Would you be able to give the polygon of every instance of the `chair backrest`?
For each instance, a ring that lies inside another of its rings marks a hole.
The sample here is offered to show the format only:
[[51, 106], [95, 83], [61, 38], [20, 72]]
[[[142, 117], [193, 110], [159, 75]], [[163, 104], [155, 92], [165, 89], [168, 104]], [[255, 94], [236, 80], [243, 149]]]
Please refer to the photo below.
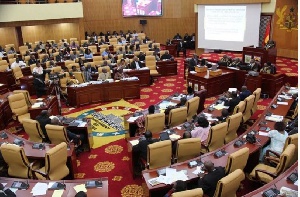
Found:
[[42, 130], [41, 130], [39, 122], [35, 120], [31, 119], [24, 119], [22, 122], [25, 132], [28, 134], [29, 138], [29, 140], [35, 142], [39, 142], [39, 143], [43, 141], [44, 136]]
[[[164, 141], [156, 142], [152, 144], [149, 144], [147, 150], [147, 162], [149, 166], [149, 169], [153, 169], [165, 166], [170, 166], [171, 162], [172, 150], [172, 145], [171, 140], [166, 140]], [[162, 156], [163, 154], [163, 158]]]
[[252, 114], [251, 112], [254, 102], [255, 96], [253, 95], [251, 95], [246, 98], [245, 99], [245, 109], [243, 113], [243, 123], [247, 122], [250, 118]]
[[65, 66], [66, 66], [70, 64], [74, 64], [76, 62], [72, 60], [66, 60], [65, 62]]
[[76, 69], [79, 70], [80, 70], [80, 68], [79, 63], [74, 63], [70, 64], [66, 65], [66, 66], [70, 72], [72, 70], [72, 66], [76, 66]]
[[199, 102], [198, 111], [197, 109], [197, 114], [198, 114], [202, 111], [204, 110], [204, 105], [206, 97], [207, 91], [206, 89], [202, 89], [204, 90], [196, 91], [194, 94], [194, 96], [198, 96], [200, 98]]
[[73, 74], [76, 80], [78, 80], [79, 83], [84, 83], [85, 81], [84, 77], [82, 72], [73, 72]]
[[280, 156], [280, 160], [277, 166], [276, 167], [276, 174], [278, 175], [285, 171], [292, 163], [291, 162], [295, 152], [296, 146], [293, 144], [289, 144], [285, 149]]
[[51, 72], [54, 73], [60, 73], [62, 70], [61, 66], [56, 66], [52, 68], [51, 67]]
[[189, 139], [184, 139], [178, 140], [177, 145], [176, 156], [178, 164], [180, 162], [181, 162], [194, 158], [200, 155], [201, 143], [201, 139], [199, 138], [187, 138]]
[[97, 53], [97, 47], [94, 45], [90, 45], [92, 46], [88, 46], [88, 50], [89, 48], [93, 54], [96, 53]]
[[193, 116], [197, 114], [197, 112], [199, 105], [200, 98], [197, 96], [195, 97], [194, 97], [187, 101], [187, 121], [191, 120], [193, 117]]
[[9, 63], [5, 60], [0, 60], [0, 65], [7, 65], [8, 67]]
[[236, 192], [240, 186], [241, 181], [245, 179], [245, 175], [243, 171], [240, 169], [238, 169], [233, 172], [229, 174], [220, 180], [218, 181], [215, 193], [214, 192], [214, 197], [236, 197]]
[[13, 113], [17, 115], [17, 116], [22, 115], [28, 113], [28, 108], [24, 94], [20, 93], [19, 94], [15, 94], [8, 96], [8, 99], [10, 107]]
[[253, 93], [253, 94], [255, 97], [253, 106], [251, 110], [251, 113], [254, 114], [255, 113], [257, 109], [257, 105], [258, 101], [260, 98], [261, 92], [261, 88], [257, 88]]
[[151, 70], [156, 70], [156, 60], [154, 56], [149, 56], [149, 55], [145, 57], [145, 66], [149, 68]]
[[236, 137], [237, 139], [237, 131], [240, 126], [240, 125], [242, 121], [243, 114], [240, 112], [238, 113], [237, 113], [228, 117], [226, 121], [227, 121], [228, 125], [227, 132], [225, 139], [225, 144], [235, 139]]
[[[6, 65], [1, 65], [0, 63], [0, 72], [4, 72], [5, 71], [9, 68], [8, 64]], [[1, 60], [4, 61], [6, 60]], [[0, 60], [0, 62], [1, 62], [1, 61]]]
[[33, 70], [36, 66], [36, 64], [31, 64], [30, 67], [31, 73], [33, 73]]
[[59, 144], [47, 151], [45, 157], [45, 173], [48, 174], [48, 178], [51, 180], [59, 180], [65, 177], [69, 174], [69, 170], [66, 164], [67, 162], [67, 144], [64, 142], [63, 142]]
[[203, 197], [203, 190], [201, 188], [197, 188], [195, 189], [189, 190], [178, 192], [173, 193], [171, 196], [172, 197]]
[[285, 144], [283, 149], [284, 151], [289, 144], [294, 144], [295, 146], [295, 154], [294, 154], [292, 159], [291, 164], [298, 160], [298, 133], [288, 136], [285, 142]]
[[12, 65], [12, 62], [13, 64], [16, 60], [16, 58], [10, 58], [9, 60], [9, 64]]
[[209, 134], [207, 140], [208, 143], [207, 143], [209, 151], [213, 151], [223, 146], [224, 144], [224, 139], [226, 135], [228, 124], [227, 122], [223, 122], [223, 123], [218, 124], [210, 128]]
[[179, 107], [181, 108], [177, 108], [170, 110], [170, 111], [168, 119], [168, 123], [169, 127], [172, 127], [177, 126], [185, 122], [186, 121], [187, 113], [187, 107]]
[[70, 42], [75, 41], [77, 41], [77, 38], [70, 38]]
[[155, 114], [150, 114], [146, 116], [145, 121], [145, 130], [148, 130], [152, 132], [153, 133], [151, 134], [156, 133], [163, 131], [165, 127], [165, 114], [163, 113], [159, 113]]
[[249, 155], [249, 148], [245, 147], [229, 155], [228, 159], [227, 160], [227, 164], [225, 169], [225, 173], [228, 174], [236, 170], [236, 169], [240, 169], [243, 170], [247, 163]]
[[103, 59], [103, 57], [101, 56], [93, 56], [93, 60], [94, 62], [97, 61], [102, 61]]
[[30, 164], [25, 154], [23, 147], [18, 146], [13, 144], [5, 144], [5, 143], [1, 145], [1, 153], [5, 161], [8, 165], [8, 174], [13, 177], [26, 178], [31, 178]]
[[66, 130], [64, 126], [54, 125], [47, 124], [45, 127], [46, 128], [46, 132], [48, 136], [48, 137], [52, 144], [56, 144], [56, 145], [61, 143], [62, 142], [69, 142], [69, 139], [68, 139]]
[[240, 112], [243, 113], [245, 109], [246, 103], [245, 105], [245, 101], [240, 101], [238, 105], [236, 105], [234, 109], [232, 114], [235, 114]]
[[14, 77], [16, 81], [20, 79], [22, 76], [23, 78], [23, 74], [21, 68], [18, 66], [12, 69], [12, 70]]
[[30, 93], [26, 90], [14, 90], [13, 93], [16, 94], [22, 93], [24, 96], [28, 107], [31, 107], [32, 105], [31, 96], [30, 98]]

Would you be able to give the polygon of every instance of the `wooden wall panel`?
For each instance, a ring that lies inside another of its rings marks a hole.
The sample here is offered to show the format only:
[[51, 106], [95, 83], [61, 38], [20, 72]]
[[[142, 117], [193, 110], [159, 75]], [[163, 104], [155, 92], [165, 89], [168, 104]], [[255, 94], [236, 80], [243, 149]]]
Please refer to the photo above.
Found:
[[194, 4], [205, 4], [203, 5], [210, 4], [241, 4], [258, 3], [268, 3], [272, 0], [194, 0]]
[[72, 37], [78, 38], [79, 40], [79, 27], [78, 23], [62, 23], [60, 24], [43, 25], [29, 26], [24, 26], [22, 27], [23, 37], [24, 42], [33, 42], [41, 40], [45, 41], [46, 40], [53, 39], [57, 41], [63, 38], [68, 39], [68, 40]]
[[[111, 32], [115, 30], [118, 31], [122, 30], [125, 31], [129, 30], [144, 31], [149, 37], [154, 39], [158, 42], [165, 43], [166, 39], [174, 36], [177, 32], [184, 36], [185, 32], [190, 34], [195, 32], [195, 20], [194, 5], [191, 0], [163, 0], [163, 16], [159, 17], [122, 17], [122, 0], [110, 0], [109, 2], [104, 0], [83, 0], [84, 17], [83, 22], [85, 31], [90, 32], [90, 33], [94, 31], [97, 33], [110, 31]], [[147, 21], [147, 25], [143, 26], [139, 24], [139, 20], [146, 19]]]
[[[298, 59], [298, 30], [287, 31], [286, 29], [280, 29], [280, 25], [275, 23], [279, 20], [279, 16], [278, 16], [275, 11], [274, 15], [273, 30], [273, 34], [272, 39], [276, 42], [278, 51], [277, 55], [280, 56], [294, 58]], [[285, 15], [288, 16], [291, 7], [294, 7], [294, 12], [296, 13], [296, 17], [298, 17], [298, 0], [289, 0], [283, 1], [277, 0], [276, 5], [276, 10], [278, 7], [281, 11], [283, 7], [283, 6], [287, 5], [287, 9], [285, 11]]]
[[7, 27], [3, 28], [0, 28], [0, 45], [5, 48], [5, 45], [8, 44], [15, 44], [16, 48], [18, 45], [17, 38], [15, 28], [13, 27]]

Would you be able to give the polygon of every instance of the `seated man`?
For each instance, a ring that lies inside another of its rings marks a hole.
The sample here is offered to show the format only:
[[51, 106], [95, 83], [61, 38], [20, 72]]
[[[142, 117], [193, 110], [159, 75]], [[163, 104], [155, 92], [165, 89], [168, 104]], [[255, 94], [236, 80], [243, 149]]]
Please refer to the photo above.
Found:
[[225, 171], [224, 167], [214, 167], [214, 164], [210, 161], [206, 161], [205, 160], [203, 170], [204, 168], [205, 173], [198, 174], [199, 178], [198, 183], [198, 188], [202, 188], [203, 191], [205, 195], [208, 195], [209, 197], [213, 197], [215, 192], [218, 181], [224, 177], [225, 177]]
[[69, 71], [69, 74], [72, 79], [74, 76], [73, 72], [79, 72], [81, 71], [77, 70], [76, 66], [74, 64], [71, 68], [71, 71]]
[[[73, 133], [66, 129], [67, 136], [70, 141], [74, 142], [74, 144], [78, 147], [79, 147], [84, 139], [84, 137], [81, 133], [81, 135], [77, 135]], [[51, 124], [54, 125], [59, 125], [63, 126], [58, 117], [56, 117], [56, 116], [51, 119]]]
[[231, 61], [231, 57], [230, 59], [227, 55], [224, 55], [220, 60], [218, 63], [220, 66], [226, 66], [226, 67], [230, 65]]
[[174, 39], [182, 39], [182, 38], [178, 32], [173, 38]]
[[240, 66], [241, 62], [239, 58], [235, 58], [234, 57], [233, 62], [232, 62], [227, 66], [230, 67], [234, 67], [235, 68]]
[[37, 66], [33, 68], [32, 73], [38, 74], [41, 75], [43, 74], [43, 68], [41, 66], [39, 61], [37, 61], [36, 65]]
[[104, 80], [103, 81], [111, 78], [111, 77], [107, 71], [107, 69], [106, 68], [102, 68], [102, 73], [99, 74], [98, 81], [100, 80]]
[[187, 190], [187, 186], [186, 182], [185, 182], [181, 180], [176, 180], [178, 181], [174, 182], [173, 187], [164, 197], [171, 197], [173, 193], [179, 192]]
[[133, 146], [133, 151], [138, 154], [139, 154], [139, 157], [147, 161], [147, 149], [148, 145], [159, 141], [158, 139], [154, 139], [153, 140], [151, 131], [146, 131], [144, 135], [145, 139], [140, 140], [140, 141], [137, 145]]
[[249, 61], [251, 62], [247, 65], [247, 70], [256, 71], [257, 72], [259, 68], [257, 63], [253, 58]]
[[244, 99], [252, 94], [250, 90], [247, 89], [247, 86], [242, 86], [241, 91], [239, 95], [240, 100], [243, 101], [244, 101]]
[[271, 74], [271, 69], [269, 65], [266, 64], [268, 63], [264, 63], [263, 67], [260, 69], [260, 73]]
[[152, 51], [156, 52], [154, 53], [159, 53], [160, 51], [160, 49], [158, 48], [156, 44], [154, 44]]
[[47, 63], [45, 62], [50, 61], [49, 55], [47, 54], [45, 54], [42, 60], [42, 63]]
[[40, 125], [40, 127], [45, 137], [46, 138], [42, 140], [45, 142], [50, 142], [50, 141], [47, 134], [45, 127], [47, 124], [51, 124], [50, 114], [48, 110], [42, 110], [40, 114], [40, 115], [37, 116], [36, 119], [39, 123]]
[[37, 60], [36, 61], [35, 55], [30, 55], [30, 58], [28, 62], [29, 65], [34, 64], [36, 64]]
[[180, 41], [177, 46], [177, 57], [179, 57], [179, 52], [182, 51], [183, 53], [183, 55], [186, 59], [186, 50], [184, 42], [181, 40]]
[[23, 67], [27, 65], [21, 60], [20, 62], [19, 58], [16, 58], [15, 63], [14, 61], [11, 65], [11, 69], [15, 68], [16, 67]]
[[164, 54], [161, 55], [160, 60], [168, 59], [167, 60], [173, 59], [172, 55], [170, 55], [168, 50], [166, 50]]
[[143, 67], [144, 67], [140, 61], [139, 61], [138, 57], [135, 56], [133, 59], [132, 63], [130, 65], [130, 69], [137, 69], [137, 70]]
[[137, 56], [140, 62], [141, 61], [145, 61], [145, 54], [141, 51], [139, 55]]
[[232, 113], [236, 105], [238, 105], [241, 100], [240, 101], [240, 97], [238, 97], [236, 92], [232, 92], [231, 95], [231, 99], [226, 101], [225, 101], [224, 105], [227, 106], [229, 106], [228, 111], [230, 113]]

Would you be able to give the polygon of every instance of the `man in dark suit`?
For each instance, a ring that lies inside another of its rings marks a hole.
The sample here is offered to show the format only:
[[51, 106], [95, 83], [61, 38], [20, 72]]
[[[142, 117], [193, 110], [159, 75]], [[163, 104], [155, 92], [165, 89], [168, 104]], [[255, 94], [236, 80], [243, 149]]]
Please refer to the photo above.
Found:
[[137, 70], [143, 67], [144, 67], [140, 61], [139, 61], [138, 57], [135, 56], [133, 59], [134, 60], [130, 65], [130, 69], [137, 69]]
[[209, 197], [213, 197], [213, 196], [215, 192], [218, 181], [224, 177], [225, 177], [225, 171], [224, 167], [214, 167], [214, 164], [210, 161], [205, 161], [204, 163], [204, 167], [203, 167], [206, 173], [199, 174], [198, 176], [200, 177], [198, 181], [198, 187], [202, 189], [205, 195], [208, 195]]
[[34, 64], [36, 64], [37, 61], [34, 55], [31, 55], [29, 60], [28, 63], [29, 65]]
[[51, 124], [51, 119], [49, 118], [50, 114], [49, 114], [48, 110], [42, 110], [40, 114], [40, 115], [37, 116], [36, 119], [39, 123], [40, 125], [40, 127], [45, 137], [46, 138], [42, 141], [49, 142], [49, 140], [45, 127], [47, 124]]
[[197, 66], [199, 61], [198, 58], [197, 54], [194, 54], [192, 58], [190, 59], [189, 64], [189, 71], [195, 71], [195, 66]]
[[174, 39], [182, 39], [182, 38], [178, 32], [173, 38]]
[[148, 145], [153, 143], [158, 142], [158, 139], [152, 139], [152, 135], [151, 131], [146, 131], [144, 135], [145, 137], [145, 139], [140, 140], [138, 144], [134, 146], [133, 147], [133, 151], [139, 155], [139, 157], [147, 161], [147, 149]]
[[247, 89], [247, 86], [242, 86], [241, 91], [239, 95], [240, 100], [243, 101], [244, 101], [244, 99], [252, 94], [250, 90]]
[[232, 113], [236, 105], [238, 105], [241, 100], [240, 101], [240, 97], [238, 97], [236, 92], [232, 92], [231, 95], [231, 99], [224, 102], [226, 103], [223, 105], [228, 106], [229, 106], [228, 111], [230, 113]]
[[180, 41], [177, 46], [177, 57], [179, 57], [179, 52], [182, 51], [185, 58], [186, 58], [186, 50], [184, 42], [181, 40]]
[[96, 68], [91, 66], [91, 64], [87, 64], [87, 68], [86, 66], [84, 73], [85, 81], [90, 82], [88, 81], [92, 80], [92, 75], [91, 77], [92, 72], [96, 72]]
[[254, 59], [251, 59], [248, 65], [247, 66], [247, 70], [256, 71], [256, 73], [259, 69], [258, 67], [258, 63], [256, 63]]
[[35, 88], [37, 97], [39, 98], [43, 95], [46, 95], [47, 89], [45, 82], [43, 80], [43, 75], [35, 74], [34, 73], [34, 77], [33, 84]]
[[164, 54], [161, 54], [160, 60], [164, 60], [165, 59], [170, 60], [168, 59], [173, 59], [172, 55], [169, 54], [168, 50], [166, 50]]
[[139, 55], [137, 56], [139, 60], [140, 61], [144, 61], [145, 59], [145, 54], [141, 51]]

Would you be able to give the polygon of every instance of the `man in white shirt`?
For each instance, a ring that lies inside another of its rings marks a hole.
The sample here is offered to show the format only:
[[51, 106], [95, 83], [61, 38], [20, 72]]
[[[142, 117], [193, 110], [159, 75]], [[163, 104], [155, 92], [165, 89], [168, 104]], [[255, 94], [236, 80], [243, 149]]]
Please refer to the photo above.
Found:
[[11, 64], [11, 69], [15, 68], [16, 67], [22, 67], [27, 65], [24, 63], [25, 62], [19, 60], [19, 58], [16, 58], [16, 61]]
[[130, 69], [136, 69], [137, 70], [143, 67], [144, 67], [140, 61], [139, 61], [138, 57], [135, 56], [133, 59], [134, 60], [130, 65]]
[[32, 73], [35, 73], [41, 75], [43, 74], [43, 69], [40, 64], [40, 62], [37, 62], [36, 65], [36, 67], [34, 67]]
[[0, 57], [4, 57], [4, 55], [2, 51], [0, 51]]

